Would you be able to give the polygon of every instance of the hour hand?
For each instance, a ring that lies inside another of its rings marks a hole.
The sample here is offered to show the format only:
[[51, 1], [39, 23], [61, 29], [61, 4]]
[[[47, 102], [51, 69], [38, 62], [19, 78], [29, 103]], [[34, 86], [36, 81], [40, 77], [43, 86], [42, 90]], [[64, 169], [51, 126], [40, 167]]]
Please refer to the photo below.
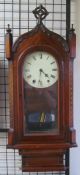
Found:
[[42, 73], [46, 76], [44, 77], [48, 77], [49, 78], [48, 74], [47, 74], [42, 70], [44, 69], [40, 69], [40, 73]]

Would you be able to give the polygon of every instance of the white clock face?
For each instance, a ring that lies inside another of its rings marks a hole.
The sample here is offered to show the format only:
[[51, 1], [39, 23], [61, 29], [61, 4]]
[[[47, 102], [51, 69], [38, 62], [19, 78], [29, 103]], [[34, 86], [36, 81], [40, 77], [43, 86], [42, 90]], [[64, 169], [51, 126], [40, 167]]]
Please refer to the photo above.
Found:
[[37, 51], [35, 52], [34, 52], [30, 54], [28, 54], [25, 58], [25, 60], [23, 66], [23, 75], [24, 79], [27, 83], [33, 87], [40, 88], [45, 88], [50, 86], [54, 84], [58, 79], [58, 65], [55, 58], [50, 54], [47, 52], [41, 51]]

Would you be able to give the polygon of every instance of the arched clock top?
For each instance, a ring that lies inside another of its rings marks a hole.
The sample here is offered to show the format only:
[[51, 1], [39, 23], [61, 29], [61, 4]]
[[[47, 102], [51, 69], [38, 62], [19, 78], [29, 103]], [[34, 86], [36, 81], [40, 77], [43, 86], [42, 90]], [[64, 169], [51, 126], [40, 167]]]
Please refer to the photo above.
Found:
[[[16, 42], [14, 44], [12, 48], [12, 52], [14, 53], [15, 52], [21, 47], [22, 47], [23, 42], [25, 44], [30, 41], [30, 46], [31, 44], [34, 45], [47, 44], [48, 41], [52, 46], [52, 43], [56, 45], [58, 50], [59, 47], [62, 47], [63, 51], [67, 53], [69, 53], [69, 48], [68, 44], [64, 38], [57, 34], [51, 31], [50, 31], [42, 24], [43, 25], [39, 26], [38, 25], [31, 31], [20, 36]], [[43, 43], [43, 39], [44, 37], [44, 41]]]

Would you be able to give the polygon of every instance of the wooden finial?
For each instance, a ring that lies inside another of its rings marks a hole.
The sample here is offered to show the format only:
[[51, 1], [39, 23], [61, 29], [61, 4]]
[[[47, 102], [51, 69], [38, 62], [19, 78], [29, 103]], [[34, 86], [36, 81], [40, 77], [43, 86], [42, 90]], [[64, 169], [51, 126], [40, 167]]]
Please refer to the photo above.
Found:
[[75, 30], [73, 26], [74, 26], [72, 23], [72, 26], [70, 30], [70, 33], [74, 33]]
[[12, 39], [13, 41], [12, 36], [11, 29], [9, 24], [8, 23], [8, 28], [5, 30], [7, 31], [5, 41], [5, 45], [6, 53], [6, 57], [9, 61], [11, 59], [12, 51], [12, 42], [13, 44]]
[[76, 30], [74, 28], [72, 23], [72, 27], [69, 32], [69, 37], [68, 41], [70, 50], [70, 55], [73, 60], [76, 56], [76, 35], [74, 31]]
[[7, 30], [6, 28], [7, 33], [11, 33], [11, 31], [10, 24], [8, 24]]

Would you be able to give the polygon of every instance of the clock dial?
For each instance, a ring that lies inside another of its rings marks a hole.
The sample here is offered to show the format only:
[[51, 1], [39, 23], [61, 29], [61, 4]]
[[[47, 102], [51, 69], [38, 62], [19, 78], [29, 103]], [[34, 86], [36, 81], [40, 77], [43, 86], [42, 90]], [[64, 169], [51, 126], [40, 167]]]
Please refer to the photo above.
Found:
[[38, 51], [34, 52], [30, 54], [28, 54], [25, 58], [25, 59], [23, 67], [23, 76], [26, 82], [33, 87], [40, 88], [45, 88], [50, 86], [54, 84], [58, 79], [58, 65], [55, 58], [50, 54], [46, 52], [41, 51]]

